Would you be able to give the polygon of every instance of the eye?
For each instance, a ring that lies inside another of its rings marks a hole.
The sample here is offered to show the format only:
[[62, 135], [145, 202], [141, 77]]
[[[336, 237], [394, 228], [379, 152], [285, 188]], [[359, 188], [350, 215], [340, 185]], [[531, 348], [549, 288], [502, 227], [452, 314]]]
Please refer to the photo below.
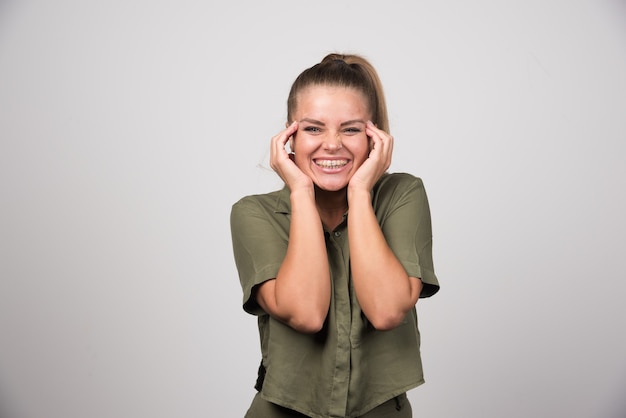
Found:
[[359, 128], [355, 127], [349, 127], [345, 129], [344, 130], [343, 132], [347, 135], [355, 135], [363, 131]]
[[303, 128], [303, 131], [310, 133], [317, 133], [321, 132], [321, 129], [315, 126], [308, 126]]

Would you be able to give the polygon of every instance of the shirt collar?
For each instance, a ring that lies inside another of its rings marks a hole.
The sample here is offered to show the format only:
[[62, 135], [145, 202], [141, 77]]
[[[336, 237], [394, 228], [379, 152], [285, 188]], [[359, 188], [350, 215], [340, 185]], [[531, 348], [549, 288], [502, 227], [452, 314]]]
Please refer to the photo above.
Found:
[[277, 193], [276, 205], [274, 211], [276, 213], [289, 214], [291, 213], [290, 194], [290, 190], [286, 185]]

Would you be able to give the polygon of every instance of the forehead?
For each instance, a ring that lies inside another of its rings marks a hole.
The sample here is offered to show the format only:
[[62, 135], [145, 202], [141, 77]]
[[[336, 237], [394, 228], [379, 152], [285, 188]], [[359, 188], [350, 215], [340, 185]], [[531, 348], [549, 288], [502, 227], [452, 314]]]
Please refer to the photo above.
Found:
[[313, 85], [304, 89], [298, 94], [295, 112], [300, 117], [330, 117], [335, 116], [369, 118], [369, 107], [365, 95], [360, 91], [352, 87], [321, 85]]

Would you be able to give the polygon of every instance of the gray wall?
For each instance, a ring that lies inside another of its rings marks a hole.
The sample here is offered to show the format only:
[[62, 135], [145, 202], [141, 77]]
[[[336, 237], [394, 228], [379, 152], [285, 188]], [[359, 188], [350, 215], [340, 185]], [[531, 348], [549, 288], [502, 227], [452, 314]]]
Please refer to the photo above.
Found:
[[4, 0], [0, 8], [0, 416], [10, 418], [242, 417], [251, 399], [259, 355], [255, 319], [242, 312], [240, 290], [231, 252], [228, 219], [231, 204], [243, 195], [268, 191], [281, 186], [267, 165], [269, 139], [284, 125], [286, 93], [294, 76], [332, 51], [358, 52], [370, 58], [380, 71], [387, 93], [396, 145], [392, 171], [408, 171], [423, 178], [431, 201], [436, 269], [443, 287], [437, 296], [419, 302], [426, 384], [409, 393], [417, 416], [434, 418], [557, 417], [620, 418], [626, 415], [625, 273], [626, 199], [626, 9], [623, 1], [405, 1], [231, 2], [110, 0], [106, 2]]

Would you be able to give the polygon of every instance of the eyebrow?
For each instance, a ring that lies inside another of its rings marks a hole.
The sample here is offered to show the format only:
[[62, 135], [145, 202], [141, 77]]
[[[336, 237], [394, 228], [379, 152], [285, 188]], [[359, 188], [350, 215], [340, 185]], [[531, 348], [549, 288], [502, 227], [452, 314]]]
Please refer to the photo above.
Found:
[[[299, 123], [306, 122], [311, 123], [316, 125], [325, 126], [325, 123], [322, 122], [317, 120], [308, 118], [305, 118], [301, 120], [300, 119]], [[359, 119], [356, 119], [347, 121], [341, 123], [340, 126], [344, 126], [349, 125], [356, 123], [366, 124], [365, 120]]]

